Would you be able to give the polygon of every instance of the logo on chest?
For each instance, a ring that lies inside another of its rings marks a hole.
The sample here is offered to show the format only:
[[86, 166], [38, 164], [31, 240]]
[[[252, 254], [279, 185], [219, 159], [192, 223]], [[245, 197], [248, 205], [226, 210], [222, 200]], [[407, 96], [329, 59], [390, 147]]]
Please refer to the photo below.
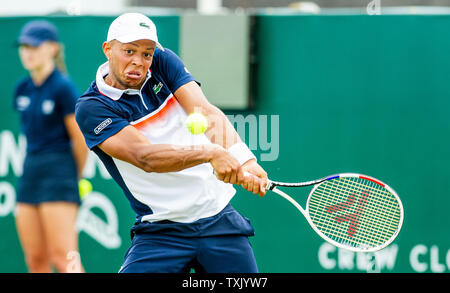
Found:
[[52, 113], [53, 113], [55, 104], [53, 100], [44, 100], [42, 104], [42, 110], [43, 114], [48, 115]]
[[154, 85], [153, 90], [156, 96], [158, 93], [159, 93], [163, 86], [162, 82], [160, 82], [156, 85]]

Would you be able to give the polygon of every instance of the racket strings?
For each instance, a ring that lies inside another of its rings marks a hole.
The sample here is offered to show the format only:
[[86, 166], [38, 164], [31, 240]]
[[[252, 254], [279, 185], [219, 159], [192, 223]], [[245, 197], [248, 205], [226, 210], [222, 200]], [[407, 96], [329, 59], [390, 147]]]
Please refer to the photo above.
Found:
[[[392, 211], [396, 211], [398, 208], [398, 203], [394, 198], [390, 193], [380, 186], [374, 183], [366, 181], [364, 185], [359, 182], [350, 180], [347, 178], [342, 178], [347, 181], [345, 183], [341, 178], [340, 182], [334, 181], [338, 184], [337, 188], [334, 184], [330, 186], [328, 185], [323, 185], [319, 187], [327, 190], [331, 193], [335, 194], [338, 192], [347, 192], [349, 195], [352, 191], [360, 192], [365, 189], [369, 188], [372, 193], [376, 192], [374, 193], [382, 198], [380, 198], [369, 196], [369, 200], [373, 201], [377, 201], [375, 205], [383, 205], [387, 207], [391, 208]], [[386, 195], [390, 195], [388, 197], [395, 200], [389, 201], [391, 202], [386, 202]], [[359, 180], [364, 180], [363, 178]]]
[[[367, 226], [368, 229], [370, 229], [374, 230], [373, 227], [378, 228], [379, 230], [380, 226], [378, 225], [376, 225], [376, 221], [379, 221], [379, 217], [369, 217], [369, 219], [371, 222], [371, 226]], [[356, 215], [357, 219], [356, 217], [354, 220], [358, 226], [356, 226], [360, 228], [363, 227], [364, 229], [364, 225], [368, 224], [364, 222], [364, 218], [360, 218], [362, 217], [360, 215]], [[371, 233], [378, 232], [376, 229], [375, 231], [371, 231]], [[372, 211], [372, 216], [375, 212], [376, 214], [376, 211]], [[367, 214], [365, 215], [371, 215], [369, 214], [365, 213]], [[367, 187], [364, 188], [367, 190]], [[376, 233], [379, 234], [383, 234], [381, 233]], [[385, 227], [387, 226], [385, 225], [384, 225]], [[351, 212], [350, 210], [349, 213]], [[348, 191], [347, 192], [348, 194]], [[345, 192], [344, 193], [345, 195]], [[345, 216], [345, 213], [344, 214]]]
[[[389, 215], [389, 213], [385, 213], [380, 209], [380, 205], [370, 205], [375, 207], [375, 210], [370, 211], [370, 213], [366, 213], [366, 218], [362, 217], [360, 221], [361, 221], [361, 228], [364, 228], [370, 231], [365, 231], [367, 232], [373, 233], [374, 239], [378, 239], [383, 236], [387, 238], [381, 239], [379, 240], [384, 241], [388, 239], [389, 234], [395, 232], [395, 228], [390, 232], [388, 231], [391, 226], [388, 222], [390, 223], [393, 216], [395, 217], [395, 215]], [[370, 197], [373, 198], [375, 197]]]
[[[381, 234], [376, 231], [378, 230], [371, 231], [372, 235], [377, 233], [378, 239], [373, 236], [362, 238], [357, 236], [353, 238], [353, 233], [351, 234], [352, 239], [344, 239], [343, 236], [344, 233], [349, 233], [346, 231], [339, 231], [336, 234], [336, 228], [332, 227], [328, 227], [328, 231], [325, 231], [328, 237], [333, 239], [337, 242], [343, 243], [347, 243], [353, 246], [358, 247], [363, 245], [367, 247], [369, 245], [378, 245], [380, 240], [379, 237]], [[355, 232], [363, 226], [365, 225], [360, 223], [356, 223], [350, 226], [353, 232]], [[323, 224], [321, 229], [324, 230]], [[321, 226], [320, 224], [317, 225]]]
[[[354, 221], [355, 221], [357, 226], [355, 227], [361, 229], [366, 223], [364, 222], [364, 218], [355, 218]], [[374, 223], [373, 222], [378, 220], [377, 218], [373, 218], [372, 216], [371, 220], [369, 217], [369, 219], [372, 223], [372, 227]], [[337, 228], [336, 224], [333, 225], [336, 226], [332, 228], [336, 229]], [[375, 226], [375, 228], [379, 229], [380, 227]], [[377, 231], [371, 231], [373, 233]], [[335, 234], [333, 235], [337, 236], [339, 235]], [[355, 238], [353, 238], [353, 241], [355, 241]], [[383, 233], [379, 233], [377, 234], [381, 234]], [[355, 216], [358, 217], [358, 215]], [[350, 210], [349, 213], [351, 212]], [[314, 218], [316, 218], [315, 216]], [[370, 230], [370, 227], [369, 228]]]
[[[393, 232], [392, 231], [388, 231], [390, 227], [395, 232], [398, 223], [400, 219], [400, 214], [395, 212], [399, 210], [399, 206], [397, 202], [391, 199], [395, 199], [391, 194], [386, 192], [382, 187], [374, 183], [369, 183], [370, 187], [373, 187], [372, 191], [379, 191], [376, 197], [368, 197], [374, 200], [370, 206], [376, 209], [367, 214], [369, 220], [373, 220], [367, 225], [372, 225], [379, 229], [379, 235], [387, 235]], [[384, 226], [380, 227], [373, 224], [381, 222]], [[397, 220], [395, 226], [392, 225], [393, 220]], [[355, 185], [360, 183], [358, 181], [354, 181]], [[383, 196], [383, 200], [378, 200]]]
[[[399, 214], [398, 216], [394, 211], [398, 210], [398, 204], [396, 201], [392, 202], [380, 201], [378, 198], [386, 195], [383, 190], [374, 189], [376, 186], [370, 186], [370, 190], [368, 199], [371, 203], [368, 205], [366, 205], [365, 209], [370, 210], [373, 214], [377, 214], [377, 218], [381, 216], [385, 216], [387, 218], [391, 217], [395, 218], [395, 217], [399, 218]], [[354, 193], [354, 187], [351, 189], [347, 188], [346, 185], [341, 185], [340, 192], [348, 196], [352, 196]], [[325, 185], [324, 189], [330, 193], [336, 194], [338, 190], [336, 189], [328, 189]], [[383, 212], [383, 214], [380, 214], [381, 210], [380, 211], [380, 206], [384, 206], [387, 208]], [[359, 191], [367, 189], [367, 185], [363, 186], [362, 185]], [[374, 192], [377, 193], [378, 197], [371, 196]], [[373, 210], [375, 208], [378, 210]], [[320, 192], [320, 189], [317, 190]]]
[[[377, 197], [370, 197], [378, 200], [373, 203], [377, 209], [375, 212], [376, 218], [381, 221], [383, 220], [384, 227], [382, 227], [380, 232], [388, 232], [387, 230], [391, 227], [395, 234], [400, 218], [400, 208], [398, 202], [392, 194], [382, 187], [370, 181], [369, 185], [373, 188], [372, 190], [379, 192]], [[361, 185], [359, 181], [353, 181], [353, 183]], [[382, 200], [378, 199], [382, 198]]]
[[[386, 203], [386, 201], [380, 201], [379, 198], [371, 196], [374, 192], [379, 196], [385, 196], [387, 193], [382, 190], [377, 189], [373, 187], [375, 186], [359, 185], [361, 186], [358, 190], [357, 187], [353, 186], [349, 188], [345, 185], [341, 184], [340, 189], [328, 190], [328, 192], [335, 194], [338, 190], [345, 195], [348, 196], [356, 192], [364, 192], [369, 186], [369, 201], [373, 203], [365, 208], [369, 210], [374, 207], [378, 208], [381, 206], [389, 207], [389, 209], [384, 210], [384, 215], [390, 215], [394, 216], [395, 214], [391, 212], [398, 209], [398, 204], [395, 202]], [[354, 185], [355, 182], [349, 182]], [[386, 199], [386, 197], [383, 198]]]
[[[355, 247], [358, 246], [374, 246], [379, 245], [385, 242], [396, 233], [400, 217], [400, 208], [397, 201], [393, 195], [384, 188], [370, 181], [364, 179], [350, 178], [343, 177], [338, 179], [325, 182], [318, 186], [309, 200], [309, 211], [311, 219], [316, 226], [327, 236], [337, 242]], [[356, 200], [352, 205], [334, 212], [329, 212], [326, 208], [346, 202], [350, 197], [356, 195]], [[364, 206], [360, 206], [360, 214], [355, 214], [358, 208], [358, 203], [361, 201], [363, 192], [368, 192], [367, 200]], [[348, 224], [344, 222], [339, 223], [335, 220], [340, 216], [347, 219]], [[353, 226], [355, 231], [348, 230]]]

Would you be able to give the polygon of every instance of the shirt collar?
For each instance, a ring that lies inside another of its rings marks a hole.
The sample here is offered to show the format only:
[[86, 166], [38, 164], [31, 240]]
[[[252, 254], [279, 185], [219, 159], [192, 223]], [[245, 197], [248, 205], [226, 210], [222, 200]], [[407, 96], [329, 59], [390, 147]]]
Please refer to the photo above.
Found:
[[[98, 68], [96, 76], [96, 83], [100, 93], [114, 100], [119, 100], [124, 93], [131, 94], [139, 94], [141, 90], [131, 89], [127, 89], [123, 90], [113, 87], [109, 85], [105, 82], [104, 78], [108, 73], [109, 75], [109, 65], [108, 61], [107, 61]], [[145, 84], [151, 76], [151, 72], [150, 69], [147, 73], [146, 79], [142, 86], [146, 85]]]

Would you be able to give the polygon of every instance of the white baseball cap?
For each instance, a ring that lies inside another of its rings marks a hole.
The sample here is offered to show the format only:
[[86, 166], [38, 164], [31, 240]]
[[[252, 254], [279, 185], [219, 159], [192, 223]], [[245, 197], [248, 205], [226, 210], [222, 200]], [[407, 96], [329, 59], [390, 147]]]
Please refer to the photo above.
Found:
[[155, 24], [146, 16], [140, 13], [125, 13], [116, 18], [111, 24], [109, 28], [107, 38], [107, 42], [114, 40], [117, 40], [122, 43], [129, 43], [137, 40], [146, 39], [151, 40], [155, 42], [157, 47], [164, 50], [160, 43], [158, 41], [157, 32]]

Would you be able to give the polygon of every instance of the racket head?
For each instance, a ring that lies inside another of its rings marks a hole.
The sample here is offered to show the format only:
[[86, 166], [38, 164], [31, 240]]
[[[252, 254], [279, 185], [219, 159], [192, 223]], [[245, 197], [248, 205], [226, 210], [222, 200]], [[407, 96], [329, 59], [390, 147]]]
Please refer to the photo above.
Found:
[[343, 173], [330, 176], [324, 181], [314, 186], [308, 197], [305, 209], [312, 227], [323, 239], [338, 247], [357, 252], [372, 252], [380, 250], [386, 247], [396, 238], [402, 227], [404, 215], [403, 206], [399, 197], [393, 189], [382, 181], [366, 175], [351, 173]]

